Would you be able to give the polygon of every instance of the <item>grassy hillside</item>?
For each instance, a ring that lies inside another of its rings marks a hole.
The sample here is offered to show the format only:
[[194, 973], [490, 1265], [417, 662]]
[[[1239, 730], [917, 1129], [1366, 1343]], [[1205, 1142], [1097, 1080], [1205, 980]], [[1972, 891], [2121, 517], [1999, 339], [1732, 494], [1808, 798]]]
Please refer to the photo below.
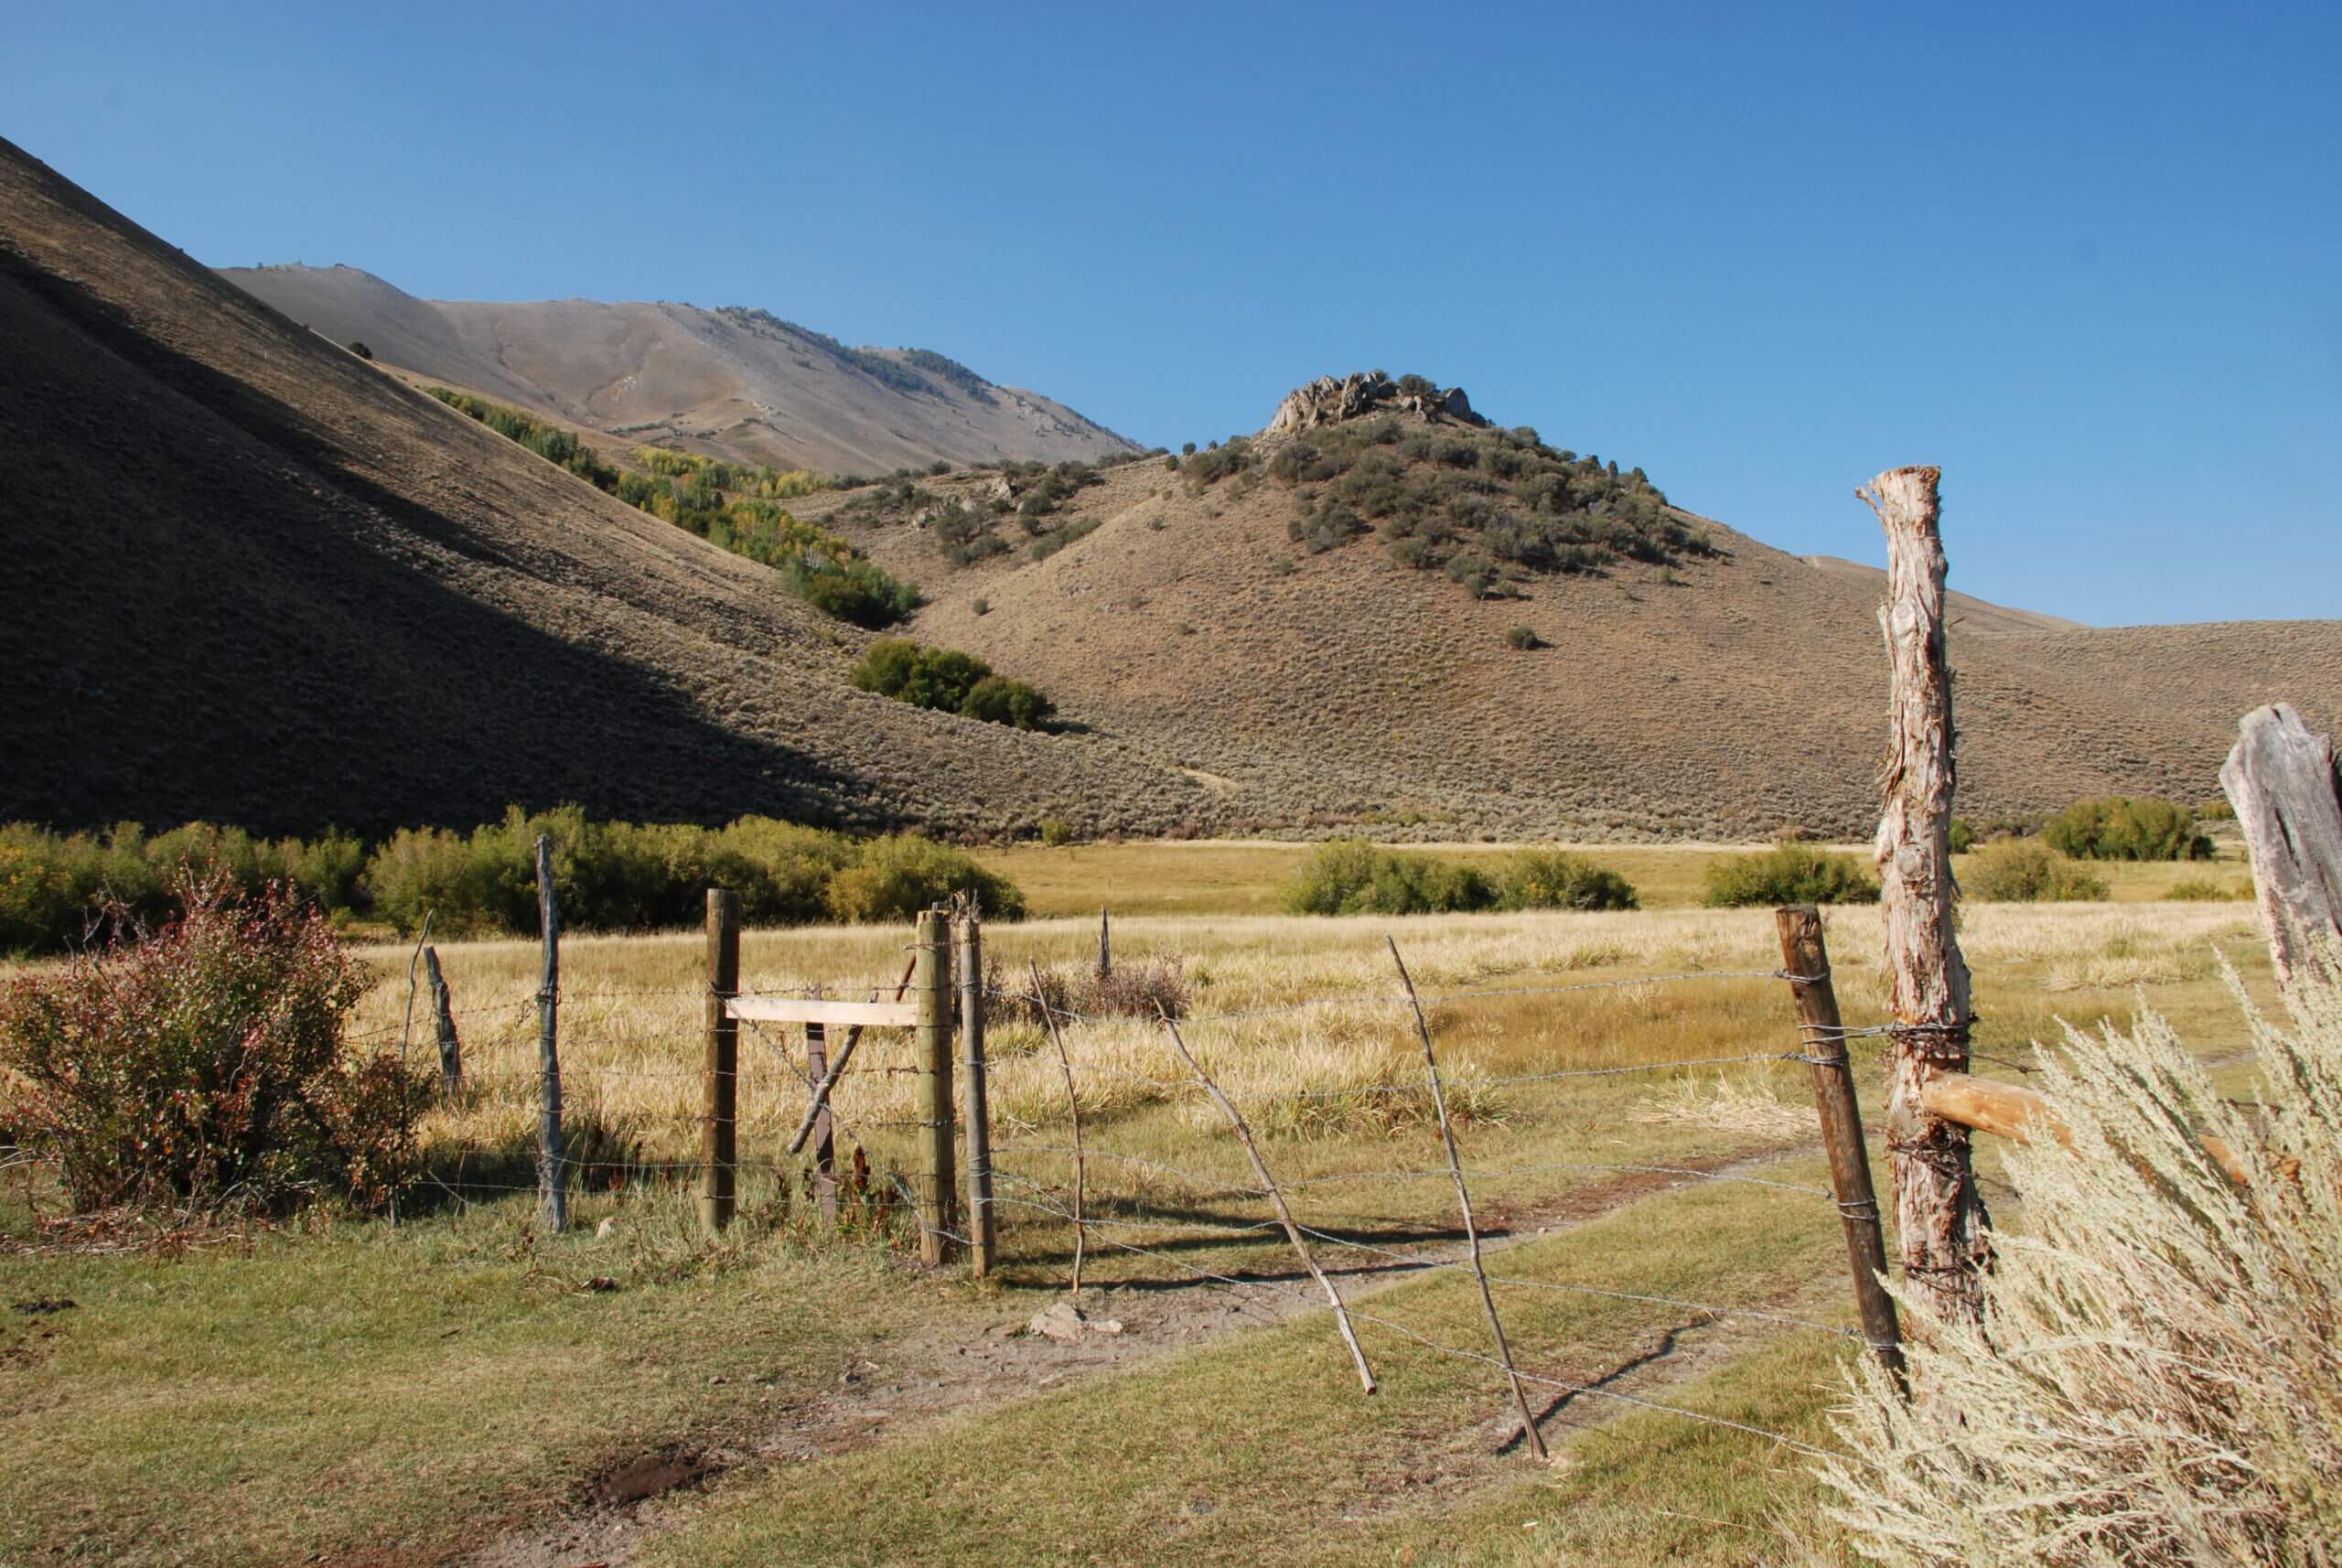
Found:
[[[1228, 826], [1362, 831], [1380, 837], [1767, 837], [1785, 828], [1857, 837], [1872, 828], [1885, 694], [1874, 578], [1806, 562], [1665, 503], [1649, 480], [1513, 433], [1386, 410], [1361, 421], [1114, 468], [954, 475], [799, 503], [929, 595], [913, 633], [977, 653], [1048, 690], [1062, 712], [1190, 771], [1218, 792]], [[1963, 808], [1982, 815], [2048, 811], [2100, 792], [2208, 799], [2240, 714], [2283, 695], [2327, 722], [2342, 708], [2342, 622], [2269, 623], [2095, 629], [1963, 611], [1954, 626]], [[1946, 523], [1955, 583], [1963, 547], [1956, 510]]]
[[0, 471], [6, 474], [12, 569], [0, 576], [0, 658], [10, 696], [0, 714], [0, 816], [69, 826], [204, 818], [271, 832], [485, 821], [514, 799], [537, 807], [573, 800], [597, 815], [711, 822], [754, 811], [803, 820], [1004, 831], [1084, 800], [1144, 832], [1209, 806], [1209, 792], [1178, 774], [1094, 740], [1018, 733], [853, 693], [844, 677], [867, 638], [780, 591], [777, 574], [617, 499], [272, 311], [20, 153], [0, 143]]

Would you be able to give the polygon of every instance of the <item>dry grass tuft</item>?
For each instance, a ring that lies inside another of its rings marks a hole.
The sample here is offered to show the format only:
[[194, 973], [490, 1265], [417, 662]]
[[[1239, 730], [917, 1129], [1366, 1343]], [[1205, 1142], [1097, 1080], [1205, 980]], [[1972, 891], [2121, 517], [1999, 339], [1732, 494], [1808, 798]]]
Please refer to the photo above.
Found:
[[1720, 1072], [1711, 1080], [1686, 1078], [1668, 1091], [1644, 1099], [1636, 1119], [1645, 1123], [1731, 1133], [1775, 1140], [1813, 1133], [1816, 1116], [1810, 1105], [1800, 1105], [1780, 1099], [1771, 1083], [1762, 1079], [1735, 1079]]

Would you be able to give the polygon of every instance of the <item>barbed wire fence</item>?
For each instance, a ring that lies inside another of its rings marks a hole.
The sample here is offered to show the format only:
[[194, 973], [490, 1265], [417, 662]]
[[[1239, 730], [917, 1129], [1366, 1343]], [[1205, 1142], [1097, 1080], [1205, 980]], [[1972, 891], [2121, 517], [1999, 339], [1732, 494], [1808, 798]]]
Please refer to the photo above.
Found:
[[[1394, 940], [1386, 940], [1397, 984], [1209, 1012], [1158, 1004], [1153, 1018], [1072, 1004], [1062, 976], [1028, 962], [1021, 981], [981, 972], [975, 986], [955, 986], [941, 911], [924, 918], [900, 983], [750, 988], [720, 961], [723, 936], [712, 916], [710, 981], [698, 988], [598, 989], [574, 1000], [561, 1074], [572, 1125], [554, 1178], [586, 1194], [697, 1190], [706, 1230], [724, 1230], [741, 1177], [760, 1183], [766, 1198], [917, 1244], [924, 1259], [990, 1264], [992, 1229], [1005, 1217], [1025, 1233], [1018, 1283], [1031, 1284], [1036, 1228], [1065, 1228], [1076, 1298], [1101, 1254], [1119, 1256], [1146, 1274], [1212, 1288], [1233, 1311], [1264, 1323], [1327, 1311], [1367, 1395], [1379, 1387], [1361, 1326], [1489, 1372], [1507, 1401], [1525, 1452], [1545, 1454], [1541, 1423], [1584, 1398], [1749, 1433], [1804, 1452], [1804, 1441], [1613, 1386], [1618, 1377], [1555, 1377], [1551, 1345], [1520, 1358], [1504, 1303], [1571, 1296], [1664, 1308], [1714, 1326], [1739, 1323], [1853, 1340], [1900, 1370], [1897, 1326], [1878, 1278], [1885, 1260], [1847, 1054], [1850, 1044], [1890, 1030], [1839, 1022], [1815, 912], [1782, 910], [1784, 965], [1421, 992]], [[1760, 1302], [1710, 1301], [1676, 1290], [1545, 1280], [1497, 1261], [1529, 1232], [1484, 1235], [1474, 1207], [1475, 1189], [1520, 1193], [1575, 1176], [1618, 1179], [1634, 1190], [1712, 1183], [1834, 1206], [1848, 1239], [1862, 1325], [1853, 1329]], [[1832, 1185], [1814, 1186], [1767, 1173], [1778, 1146], [1745, 1163], [1564, 1157], [1467, 1162], [1455, 1102], [1722, 1069], [1797, 1066], [1813, 1074]], [[1433, 1015], [1491, 1000], [1548, 1000], [1756, 981], [1784, 982], [1797, 1004], [1795, 1047], [1719, 1051], [1501, 1073], [1443, 1070]], [[1423, 1071], [1322, 1088], [1221, 1083], [1213, 1068], [1252, 1026], [1328, 1009], [1383, 1019], [1420, 1057]], [[1286, 1131], [1329, 1105], [1367, 1123], [1436, 1133], [1435, 1161], [1279, 1176], [1280, 1156], [1252, 1118]], [[1061, 1096], [1068, 1137], [1050, 1136], [1027, 1091], [1024, 1116], [996, 1110], [959, 1126], [952, 1100], [1000, 1069], [983, 1058], [984, 1015], [1033, 1029]], [[547, 1001], [542, 994], [450, 1008], [442, 983], [432, 1008], [456, 1017], [466, 1038], [464, 1073], [500, 1083], [509, 1102]], [[1469, 1279], [1486, 1325], [1486, 1344], [1460, 1343], [1359, 1297], [1360, 1285], [1413, 1277]], [[1187, 1127], [1219, 1126], [1241, 1151], [1246, 1176], [1114, 1144], [1127, 1107], [1180, 1105]], [[457, 1202], [532, 1191], [516, 1140], [430, 1180]], [[1344, 1206], [1346, 1189], [1403, 1190], [1419, 1182], [1452, 1187], [1456, 1223], [1426, 1220], [1410, 1199], [1403, 1217]], [[704, 1005], [706, 1029], [608, 1027], [612, 1004], [639, 999], [661, 1019]], [[1257, 1260], [1219, 1267], [1209, 1251], [1282, 1243], [1296, 1265], [1290, 1275]], [[756, 1085], [750, 1138], [771, 1156], [740, 1159], [735, 1142], [744, 1081]], [[678, 1138], [699, 1143], [699, 1157], [672, 1157]], [[956, 1055], [972, 1009], [979, 1037]]]

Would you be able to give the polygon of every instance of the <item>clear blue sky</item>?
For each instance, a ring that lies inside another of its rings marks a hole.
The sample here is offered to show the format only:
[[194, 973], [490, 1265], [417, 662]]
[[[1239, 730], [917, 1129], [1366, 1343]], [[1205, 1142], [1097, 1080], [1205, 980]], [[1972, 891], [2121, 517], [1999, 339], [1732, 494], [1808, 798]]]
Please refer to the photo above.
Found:
[[661, 299], [757, 305], [855, 342], [934, 347], [996, 380], [1039, 389], [1144, 442], [1174, 445], [1258, 427], [1286, 387], [1317, 373], [1378, 366], [1462, 384], [1492, 417], [1649, 471], [1675, 500], [1786, 548], [1877, 560], [1875, 526], [1851, 489], [1887, 465], [1941, 463], [1954, 586], [2101, 623], [2337, 614], [2342, 542], [2342, 6], [1635, 7], [847, 5], [199, 5], [124, 1], [108, 6], [19, 5], [7, 25], [4, 134], [208, 263], [348, 262], [429, 297]]

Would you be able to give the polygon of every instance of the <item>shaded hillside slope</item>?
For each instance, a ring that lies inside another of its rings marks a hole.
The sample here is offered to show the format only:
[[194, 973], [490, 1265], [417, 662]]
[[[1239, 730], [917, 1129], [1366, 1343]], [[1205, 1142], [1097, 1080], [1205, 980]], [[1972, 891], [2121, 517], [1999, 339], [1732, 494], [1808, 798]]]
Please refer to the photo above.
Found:
[[921, 350], [854, 349], [759, 310], [571, 300], [509, 304], [421, 300], [358, 268], [293, 265], [222, 269], [228, 280], [338, 342], [362, 341], [383, 361], [601, 433], [605, 445], [636, 441], [681, 446], [733, 461], [839, 473], [887, 471], [941, 460], [966, 464], [1008, 458], [1095, 458], [1137, 449], [1133, 444], [1041, 394], [994, 384], [946, 358]]
[[[1401, 565], [1394, 541], [1362, 533], [1313, 554], [1292, 527], [1314, 501], [1321, 518], [1331, 488], [1268, 479], [1280, 440], [1261, 440], [1250, 477], [1198, 487], [1156, 462], [1134, 464], [1074, 491], [1037, 524], [1080, 536], [1037, 563], [1013, 512], [999, 521], [1010, 551], [955, 570], [943, 565], [934, 521], [958, 498], [981, 510], [1003, 482], [991, 475], [929, 482], [919, 509], [874, 515], [849, 497], [808, 498], [807, 508], [929, 592], [916, 629], [1040, 682], [1068, 712], [1223, 783], [1231, 815], [1266, 824], [1358, 825], [1380, 832], [1746, 837], [1788, 828], [1859, 835], [1875, 826], [1886, 690], [1873, 577], [1811, 564], [1688, 513], [1671, 514], [1715, 554], [1677, 551], [1667, 564], [1613, 557], [1595, 575], [1535, 574], [1512, 585], [1519, 596], [1477, 599], [1444, 574]], [[2239, 714], [2283, 695], [2329, 721], [2342, 703], [2342, 622], [2272, 623], [2018, 632], [2025, 612], [1996, 612], [1993, 637], [1954, 626], [1964, 810], [1983, 815], [2057, 808], [2082, 794], [2118, 791], [2208, 799]], [[1507, 638], [1520, 626], [1549, 646], [1517, 650]], [[1957, 511], [1947, 520], [1955, 575], [1962, 546]]]
[[0, 666], [9, 677], [0, 720], [0, 816], [72, 825], [201, 816], [272, 831], [481, 821], [507, 803], [573, 800], [601, 814], [713, 821], [752, 810], [811, 820], [999, 830], [1085, 800], [1142, 832], [1209, 807], [1195, 783], [1097, 740], [1033, 736], [914, 710], [848, 690], [843, 675], [864, 638], [775, 591], [772, 574], [618, 502], [295, 326], [3, 142], [0, 145], [0, 517], [11, 569], [0, 575]]

